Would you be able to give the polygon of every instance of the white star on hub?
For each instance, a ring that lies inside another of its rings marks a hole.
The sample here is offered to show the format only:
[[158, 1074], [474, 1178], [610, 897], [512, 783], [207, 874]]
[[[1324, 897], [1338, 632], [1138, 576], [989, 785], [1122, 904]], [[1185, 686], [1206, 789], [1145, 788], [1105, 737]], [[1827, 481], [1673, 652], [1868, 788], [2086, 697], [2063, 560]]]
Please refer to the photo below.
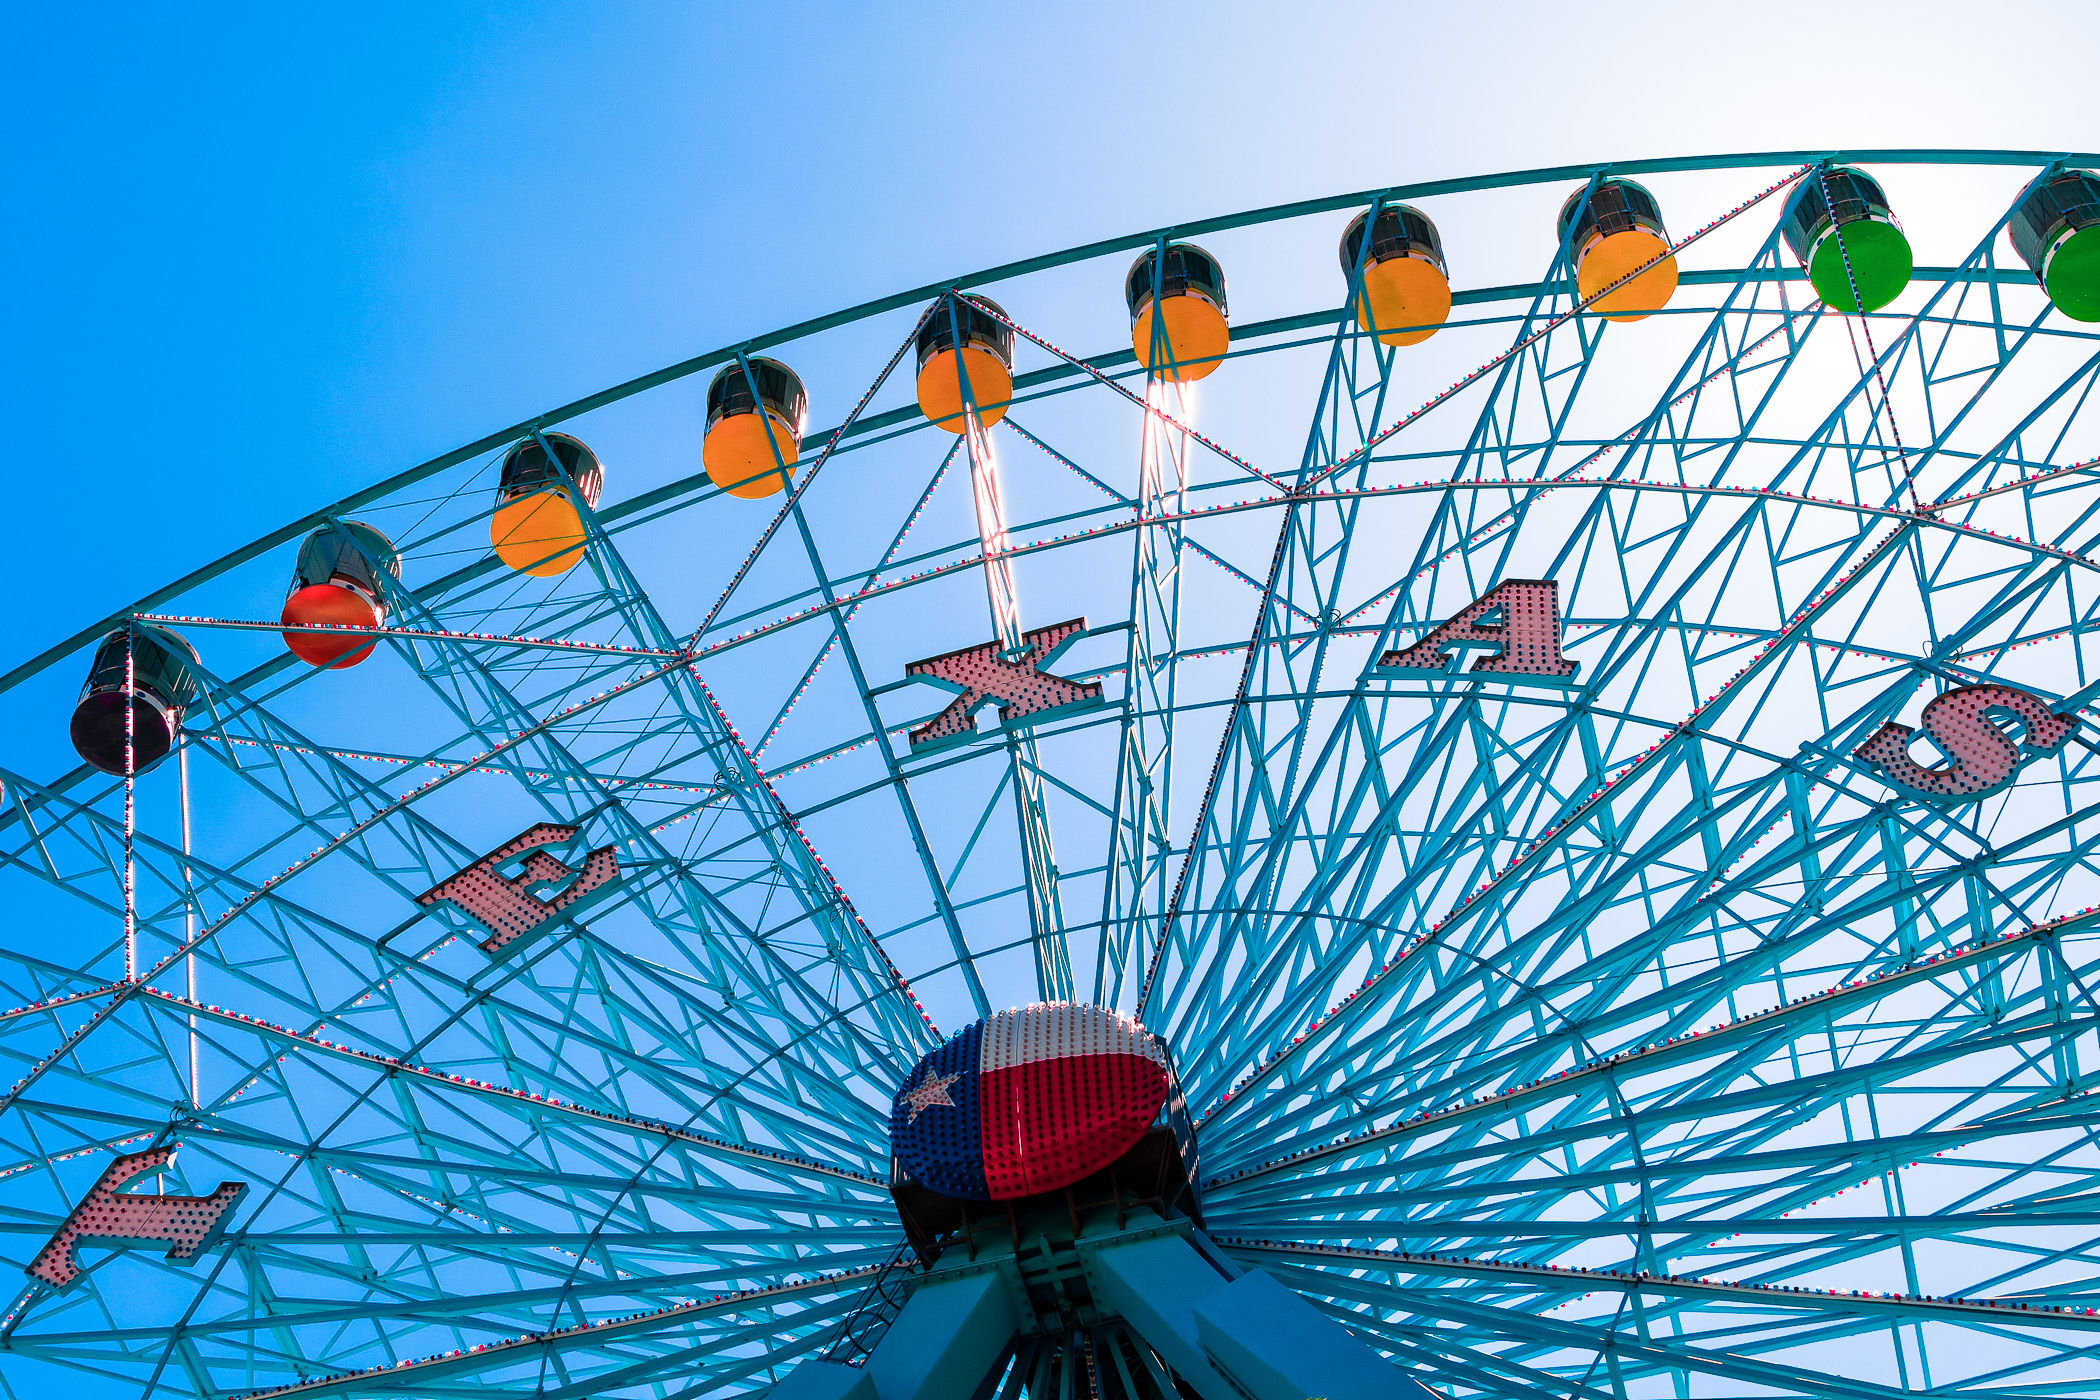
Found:
[[926, 1078], [916, 1087], [903, 1096], [902, 1102], [910, 1105], [911, 1111], [907, 1119], [907, 1126], [914, 1122], [920, 1113], [933, 1106], [957, 1106], [947, 1092], [948, 1087], [960, 1078], [960, 1074], [938, 1076], [929, 1072]]

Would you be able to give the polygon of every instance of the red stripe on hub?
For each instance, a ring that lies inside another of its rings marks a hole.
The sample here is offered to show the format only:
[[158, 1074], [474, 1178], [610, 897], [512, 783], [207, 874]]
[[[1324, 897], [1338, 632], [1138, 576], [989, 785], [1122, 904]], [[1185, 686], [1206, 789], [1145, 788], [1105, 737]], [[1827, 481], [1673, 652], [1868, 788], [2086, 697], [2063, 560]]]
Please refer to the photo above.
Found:
[[1156, 1119], [1168, 1091], [1166, 1068], [1152, 1057], [1129, 1053], [1095, 1053], [1039, 1059], [981, 1071], [979, 1087], [980, 1127], [985, 1177], [991, 1199], [1010, 1199], [1063, 1187], [1107, 1166], [1137, 1141]]

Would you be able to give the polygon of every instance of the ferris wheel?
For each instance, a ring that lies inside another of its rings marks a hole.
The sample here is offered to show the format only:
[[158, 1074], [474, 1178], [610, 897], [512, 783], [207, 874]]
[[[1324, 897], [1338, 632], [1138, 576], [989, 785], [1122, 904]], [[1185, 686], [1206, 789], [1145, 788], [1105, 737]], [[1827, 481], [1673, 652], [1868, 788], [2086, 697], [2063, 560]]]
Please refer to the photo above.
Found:
[[0, 1187], [18, 1285], [0, 1316], [0, 1394], [250, 1396], [1208, 1396], [1314, 1394], [1266, 1331], [1394, 1396], [2089, 1395], [2100, 1389], [2100, 655], [2100, 156], [1856, 150], [1624, 162], [1395, 186], [1152, 230], [916, 289], [702, 355], [449, 451], [187, 575], [3, 677]]

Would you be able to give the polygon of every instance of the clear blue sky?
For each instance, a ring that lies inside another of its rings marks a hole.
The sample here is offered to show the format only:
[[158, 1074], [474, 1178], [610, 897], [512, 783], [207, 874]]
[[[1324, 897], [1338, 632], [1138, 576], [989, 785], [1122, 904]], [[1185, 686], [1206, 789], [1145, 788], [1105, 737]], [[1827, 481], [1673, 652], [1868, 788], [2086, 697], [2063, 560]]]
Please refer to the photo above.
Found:
[[1600, 158], [1848, 144], [2095, 149], [2100, 110], [2083, 70], [2100, 47], [2100, 7], [2089, 3], [1324, 5], [643, 5], [593, 5], [11, 7], [7, 15], [10, 333], [3, 349], [19, 519], [0, 564], [13, 612], [0, 644], [1, 669], [137, 595], [364, 483], [558, 402], [757, 331], [930, 279], [1131, 229], [1311, 195], [1415, 179]]

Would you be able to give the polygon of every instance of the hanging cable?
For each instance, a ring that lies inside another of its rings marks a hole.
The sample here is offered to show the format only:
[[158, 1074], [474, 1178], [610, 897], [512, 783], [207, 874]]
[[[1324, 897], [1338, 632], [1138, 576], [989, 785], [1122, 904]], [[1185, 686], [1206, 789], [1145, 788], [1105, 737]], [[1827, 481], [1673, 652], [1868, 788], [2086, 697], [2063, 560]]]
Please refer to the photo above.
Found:
[[[180, 839], [183, 858], [184, 942], [186, 947], [194, 941], [196, 914], [193, 868], [190, 863], [192, 839], [188, 747], [178, 734], [178, 776], [180, 811]], [[193, 1010], [188, 1017], [188, 1037], [189, 1083], [192, 1109], [200, 1107], [199, 1076], [198, 1018]], [[194, 1005], [199, 1001], [197, 978], [197, 952], [193, 949], [186, 957], [186, 990], [188, 1000]]]
[[137, 980], [137, 921], [135, 887], [136, 781], [136, 623], [126, 622], [124, 702], [123, 872], [122, 892], [125, 950], [125, 981]]
[[[1881, 409], [1886, 415], [1912, 511], [1919, 512], [1922, 508], [1895, 416], [1887, 382], [1874, 343], [1849, 252], [1828, 182], [1829, 165], [1819, 167], [1817, 178], [1832, 225], [1831, 235], [1837, 245], [1846, 278], [1854, 312], [1860, 320], [1860, 334], [1866, 343], [1868, 361], [1872, 363], [1875, 380], [1881, 396]], [[1850, 335], [1851, 325], [1849, 318], [1846, 323]], [[1859, 354], [1855, 343], [1855, 361]]]

